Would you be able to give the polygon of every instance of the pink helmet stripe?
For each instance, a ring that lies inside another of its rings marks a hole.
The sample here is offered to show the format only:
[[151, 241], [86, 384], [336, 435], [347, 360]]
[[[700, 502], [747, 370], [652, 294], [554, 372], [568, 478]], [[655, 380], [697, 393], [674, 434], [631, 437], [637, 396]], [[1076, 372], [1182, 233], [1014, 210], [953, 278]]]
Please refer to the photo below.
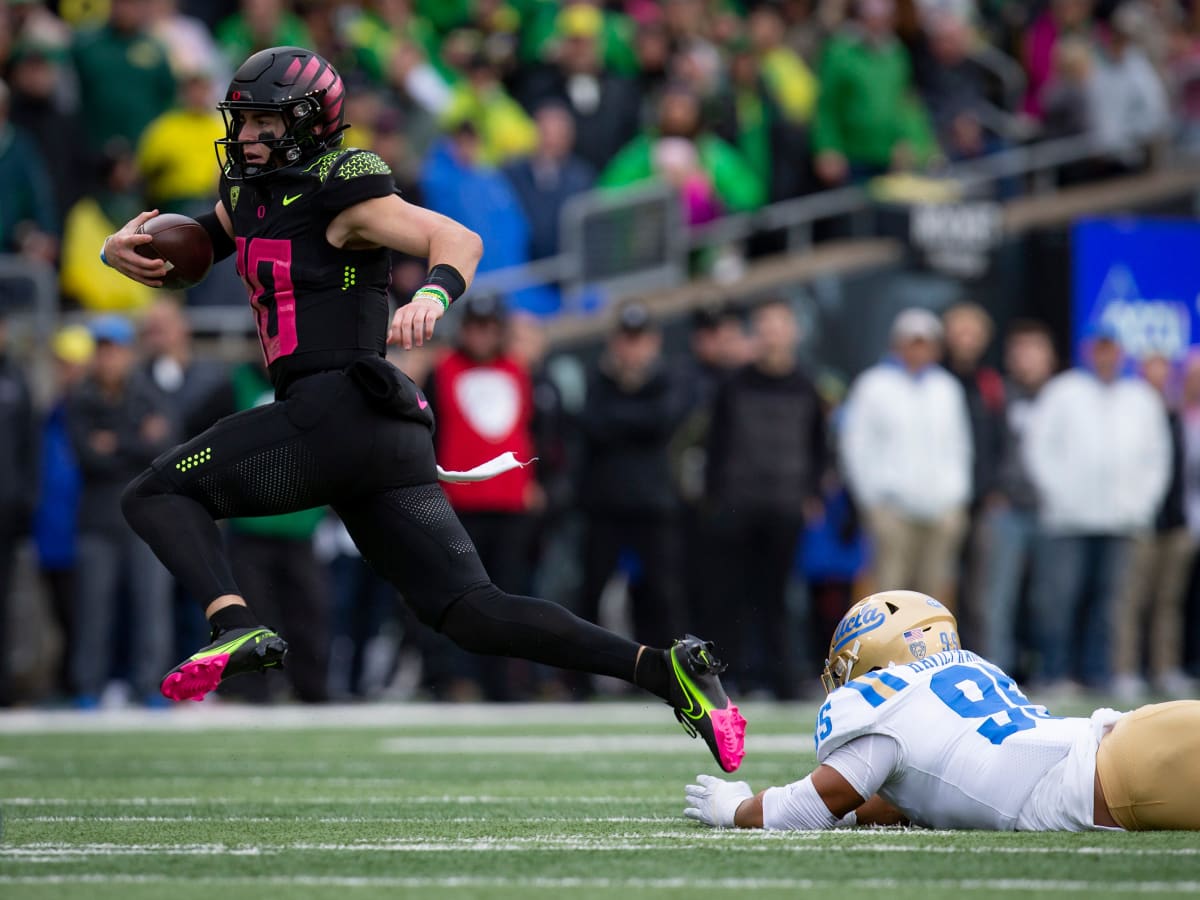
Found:
[[[323, 60], [318, 56], [314, 55], [309, 60], [307, 64], [297, 80], [299, 82], [312, 83], [320, 72], [323, 66]], [[309, 92], [306, 88], [304, 93]]]
[[295, 83], [295, 80], [300, 71], [301, 62], [301, 58], [295, 57], [285, 71], [284, 78], [289, 83]]

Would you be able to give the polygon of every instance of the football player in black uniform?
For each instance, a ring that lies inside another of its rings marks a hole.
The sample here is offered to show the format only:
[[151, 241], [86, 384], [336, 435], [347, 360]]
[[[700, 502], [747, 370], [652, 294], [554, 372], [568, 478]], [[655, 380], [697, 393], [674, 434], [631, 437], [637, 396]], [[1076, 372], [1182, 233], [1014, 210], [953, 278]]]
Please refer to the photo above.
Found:
[[[437, 482], [430, 409], [413, 384], [383, 358], [387, 342], [410, 348], [432, 337], [437, 320], [468, 285], [483, 251], [480, 237], [452, 220], [401, 200], [388, 167], [374, 152], [342, 148], [344, 85], [335, 70], [319, 54], [285, 46], [255, 53], [236, 71], [221, 109], [228, 132], [218, 143], [220, 198], [213, 213], [199, 217], [220, 259], [233, 253], [247, 290], [277, 402], [226, 418], [193, 440], [163, 455], [125, 491], [122, 509], [131, 525], [190, 592], [203, 600], [213, 640], [166, 675], [161, 690], [169, 699], [199, 699], [228, 677], [282, 664], [287, 643], [255, 620], [232, 577], [214, 521], [225, 517], [268, 515], [328, 504], [339, 514], [366, 560], [398, 588], [421, 620], [473, 652], [511, 656], [627, 680], [665, 699], [687, 731], [703, 736], [723, 770], [737, 769], [743, 755], [744, 721], [721, 687], [711, 646], [689, 635], [666, 650], [644, 647], [576, 617], [558, 604], [505, 593], [493, 585]], [[106, 262], [134, 280], [157, 286], [166, 273], [164, 262], [142, 258], [134, 249], [152, 238], [136, 232], [156, 211], [143, 212], [106, 240], [101, 253]], [[388, 321], [389, 248], [429, 259], [427, 283]]]

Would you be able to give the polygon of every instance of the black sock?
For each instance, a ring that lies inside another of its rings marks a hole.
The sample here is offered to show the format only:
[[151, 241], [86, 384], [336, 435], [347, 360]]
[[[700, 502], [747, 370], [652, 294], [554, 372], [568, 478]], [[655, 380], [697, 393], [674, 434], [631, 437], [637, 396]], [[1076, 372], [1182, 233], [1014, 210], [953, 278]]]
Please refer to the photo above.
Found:
[[210, 617], [209, 622], [215, 635], [236, 628], [253, 628], [259, 624], [246, 606], [241, 604], [233, 604], [222, 608]]
[[674, 682], [672, 668], [666, 651], [646, 646], [639, 658], [635, 669], [634, 684], [670, 702], [672, 698], [672, 689]]

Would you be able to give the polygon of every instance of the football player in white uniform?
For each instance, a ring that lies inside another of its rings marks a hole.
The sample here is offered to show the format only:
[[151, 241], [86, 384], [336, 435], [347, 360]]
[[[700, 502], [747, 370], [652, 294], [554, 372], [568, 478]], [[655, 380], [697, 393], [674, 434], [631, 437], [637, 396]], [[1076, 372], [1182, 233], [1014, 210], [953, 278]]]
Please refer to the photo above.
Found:
[[1100, 708], [1089, 718], [1061, 718], [1030, 702], [1002, 670], [960, 646], [955, 617], [936, 599], [911, 591], [890, 591], [866, 597], [849, 609], [834, 633], [822, 681], [829, 696], [818, 713], [815, 738], [818, 767], [802, 780], [754, 794], [748, 784], [701, 775], [686, 790], [686, 816], [711, 826], [810, 830], [857, 824], [910, 823], [933, 828], [1046, 831], [1200, 829], [1200, 701], [1190, 700], [1147, 706], [1128, 714]]

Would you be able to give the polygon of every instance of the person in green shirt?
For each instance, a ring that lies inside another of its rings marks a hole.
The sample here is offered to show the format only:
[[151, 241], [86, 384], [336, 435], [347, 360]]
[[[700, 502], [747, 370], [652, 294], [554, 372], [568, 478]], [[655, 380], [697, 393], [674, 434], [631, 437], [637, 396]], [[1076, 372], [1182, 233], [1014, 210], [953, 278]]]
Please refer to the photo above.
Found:
[[818, 79], [820, 89], [812, 137], [816, 175], [829, 187], [849, 180], [866, 178], [892, 170], [903, 170], [924, 164], [934, 156], [936, 146], [926, 112], [915, 93], [909, 55], [894, 33], [895, 7], [893, 0], [858, 0], [856, 23], [829, 40], [820, 63]]
[[148, 3], [144, 0], [112, 0], [109, 18], [104, 25], [77, 33], [72, 54], [78, 76], [83, 124], [90, 149], [97, 154], [112, 138], [121, 138], [134, 146], [148, 123], [172, 106], [176, 95], [176, 87], [165, 49], [145, 31]]
[[241, 0], [239, 11], [223, 20], [216, 28], [215, 35], [218, 44], [231, 65], [237, 65], [256, 51], [275, 46], [313, 47], [312, 36], [301, 18], [289, 10], [289, 5], [280, 0]]
[[626, 145], [603, 171], [598, 182], [600, 187], [619, 187], [654, 178], [663, 179], [679, 189], [688, 224], [696, 225], [711, 220], [724, 213], [747, 211], [761, 206], [766, 199], [763, 181], [739, 151], [703, 128], [699, 98], [686, 87], [672, 86], [664, 95], [660, 104], [657, 130], [643, 132]]

